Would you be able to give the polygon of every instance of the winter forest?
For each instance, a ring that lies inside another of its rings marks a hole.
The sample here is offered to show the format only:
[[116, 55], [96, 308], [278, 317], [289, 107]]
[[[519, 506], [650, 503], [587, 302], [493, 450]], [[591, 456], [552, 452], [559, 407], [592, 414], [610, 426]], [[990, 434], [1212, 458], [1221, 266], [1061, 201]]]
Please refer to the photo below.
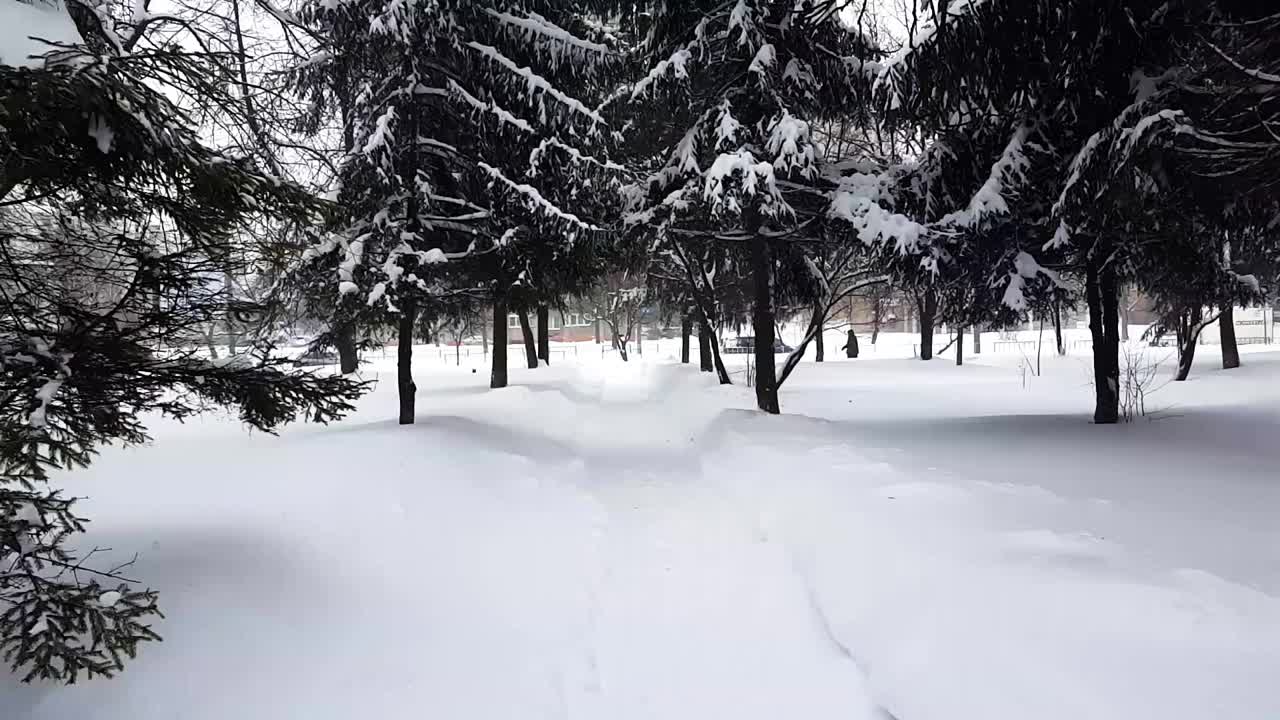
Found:
[[1280, 711], [1280, 345], [1280, 7], [1253, 0], [0, 0], [0, 718], [476, 718], [839, 718], [859, 720], [1275, 720]]

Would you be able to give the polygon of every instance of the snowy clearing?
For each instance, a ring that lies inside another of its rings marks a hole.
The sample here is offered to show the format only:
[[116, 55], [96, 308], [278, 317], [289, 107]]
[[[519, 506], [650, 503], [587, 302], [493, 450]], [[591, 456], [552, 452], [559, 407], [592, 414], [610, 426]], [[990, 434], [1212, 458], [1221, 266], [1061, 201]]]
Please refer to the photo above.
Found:
[[377, 360], [368, 372], [380, 385], [347, 423], [250, 436], [227, 419], [159, 425], [153, 447], [108, 451], [90, 469], [62, 478], [95, 518], [86, 540], [139, 560], [127, 573], [162, 591], [164, 643], [150, 645], [119, 679], [69, 686], [0, 684], [0, 716], [7, 719], [442, 718], [830, 718], [880, 720], [1274, 719], [1280, 709], [1280, 532], [1274, 519], [1280, 506], [1280, 352], [1250, 352], [1242, 369], [1220, 373], [1207, 347], [1190, 381], [1161, 388], [1149, 401], [1159, 418], [1106, 429], [1088, 423], [1087, 357], [1045, 358], [1044, 376], [1026, 379], [1013, 355], [986, 354], [964, 367], [894, 358], [805, 364], [782, 392], [790, 416], [762, 416], [745, 386], [725, 387], [656, 353], [632, 363], [596, 358], [512, 372], [513, 387], [490, 392], [485, 373], [448, 365], [420, 349], [418, 424], [397, 427], [392, 367]]

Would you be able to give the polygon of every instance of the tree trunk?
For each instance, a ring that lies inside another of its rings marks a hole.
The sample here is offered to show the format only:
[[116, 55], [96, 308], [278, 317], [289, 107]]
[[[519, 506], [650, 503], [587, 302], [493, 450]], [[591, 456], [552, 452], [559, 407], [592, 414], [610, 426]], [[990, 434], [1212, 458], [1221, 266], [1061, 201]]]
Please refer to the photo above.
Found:
[[402, 300], [400, 304], [400, 312], [398, 327], [397, 383], [399, 395], [399, 425], [413, 424], [415, 420], [415, 402], [416, 388], [412, 376], [413, 333], [417, 315], [416, 303], [412, 300]]
[[681, 322], [681, 364], [689, 364], [690, 360], [691, 324], [691, 319], [687, 312], [682, 315]]
[[1090, 327], [1093, 349], [1095, 400], [1094, 422], [1098, 424], [1113, 424], [1119, 421], [1119, 361], [1118, 300], [1115, 274], [1110, 267], [1102, 268], [1099, 260], [1092, 258], [1087, 262], [1086, 293], [1090, 319]]
[[1120, 328], [1120, 336], [1122, 341], [1127, 343], [1130, 339], [1130, 331], [1129, 331], [1131, 306], [1128, 297], [1127, 291], [1123, 296], [1121, 301]]
[[215, 360], [219, 360], [219, 354], [215, 343], [216, 327], [216, 323], [212, 322], [208, 324], [206, 332], [206, 342], [208, 351], [210, 355], [210, 359]]
[[594, 340], [597, 345], [601, 344], [601, 324], [599, 318], [596, 318], [593, 323], [594, 327]]
[[1067, 353], [1062, 330], [1061, 300], [1055, 295], [1053, 303], [1053, 320], [1057, 354], [1064, 357]]
[[880, 323], [877, 322], [873, 325], [871, 337], [871, 343], [874, 347], [878, 339], [878, 335], [880, 331]]
[[486, 322], [482, 316], [479, 322], [482, 342], [482, 356], [487, 357], [489, 353], [489, 330]]
[[1174, 381], [1185, 381], [1189, 375], [1193, 363], [1200, 332], [1203, 328], [1202, 321], [1203, 310], [1199, 307], [1185, 309], [1180, 312], [1177, 320], [1178, 330], [1178, 369]]
[[626, 340], [615, 327], [612, 331], [612, 342], [614, 349], [618, 352], [621, 359], [625, 362], [629, 362], [629, 357], [626, 345]]
[[982, 331], [980, 326], [976, 325], [972, 327], [973, 337], [973, 354], [977, 355], [981, 353], [981, 339]]
[[637, 319], [635, 325], [635, 334], [637, 345], [635, 346], [636, 350], [636, 354], [639, 358], [643, 356], [643, 350], [644, 332], [642, 320]]
[[709, 346], [714, 368], [719, 382], [722, 385], [732, 384], [731, 379], [723, 362], [718, 341], [714, 334], [711, 334]]
[[[815, 348], [815, 362], [822, 363], [825, 359], [825, 346], [823, 334], [826, 323], [824, 317], [822, 324], [814, 338]], [[814, 313], [822, 312], [820, 308], [815, 308]]]
[[545, 305], [540, 305], [537, 309], [537, 322], [538, 326], [537, 347], [537, 355], [545, 364], [549, 364], [549, 308]]
[[339, 355], [341, 373], [345, 375], [356, 372], [359, 363], [355, 337], [355, 328], [353, 323], [346, 323], [337, 327], [335, 335], [335, 345]]
[[754, 350], [756, 366], [755, 390], [759, 409], [775, 415], [780, 412], [776, 383], [774, 345], [774, 313], [772, 301], [772, 258], [767, 239], [756, 228], [751, 228], [751, 260], [754, 291], [753, 307]]
[[535, 370], [538, 366], [538, 357], [534, 334], [531, 327], [527, 311], [522, 308], [517, 311], [518, 317], [523, 339], [528, 367]]
[[956, 345], [956, 366], [963, 366], [963, 353], [965, 329], [962, 327], [957, 328]]
[[710, 329], [709, 324], [704, 321], [700, 320], [698, 329], [699, 345], [700, 372], [714, 372], [712, 354], [712, 350], [713, 336]]
[[919, 311], [920, 343], [920, 359], [926, 361], [933, 359], [933, 345], [934, 325], [938, 304], [937, 292], [932, 288], [927, 288], [921, 300]]
[[1228, 303], [1221, 308], [1221, 313], [1218, 319], [1222, 347], [1223, 369], [1229, 369], [1237, 368], [1241, 365], [1237, 340], [1234, 325], [1234, 308], [1232, 304]]
[[820, 340], [826, 319], [822, 306], [815, 306], [809, 325], [798, 346], [786, 357], [781, 371], [778, 375], [775, 388], [780, 388], [785, 382], [803, 358], [809, 344]]
[[499, 298], [494, 300], [493, 311], [493, 350], [491, 380], [491, 388], [505, 388], [508, 384], [508, 341], [507, 308], [504, 300]]

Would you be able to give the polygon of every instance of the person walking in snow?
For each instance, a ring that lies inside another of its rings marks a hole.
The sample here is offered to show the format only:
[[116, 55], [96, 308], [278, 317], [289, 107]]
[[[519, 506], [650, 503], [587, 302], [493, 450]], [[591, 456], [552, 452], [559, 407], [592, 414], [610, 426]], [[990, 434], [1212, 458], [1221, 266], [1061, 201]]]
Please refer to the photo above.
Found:
[[847, 357], [851, 359], [858, 357], [859, 353], [858, 341], [854, 330], [850, 328], [847, 335], [847, 342], [841, 349], [846, 351]]

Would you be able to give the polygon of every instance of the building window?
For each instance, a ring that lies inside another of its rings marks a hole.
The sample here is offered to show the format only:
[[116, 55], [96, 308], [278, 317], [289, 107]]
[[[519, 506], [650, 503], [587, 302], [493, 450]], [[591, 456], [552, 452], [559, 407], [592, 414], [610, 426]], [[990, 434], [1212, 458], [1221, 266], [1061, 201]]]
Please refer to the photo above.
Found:
[[519, 328], [519, 319], [517, 315], [511, 314], [508, 317], [508, 328]]

